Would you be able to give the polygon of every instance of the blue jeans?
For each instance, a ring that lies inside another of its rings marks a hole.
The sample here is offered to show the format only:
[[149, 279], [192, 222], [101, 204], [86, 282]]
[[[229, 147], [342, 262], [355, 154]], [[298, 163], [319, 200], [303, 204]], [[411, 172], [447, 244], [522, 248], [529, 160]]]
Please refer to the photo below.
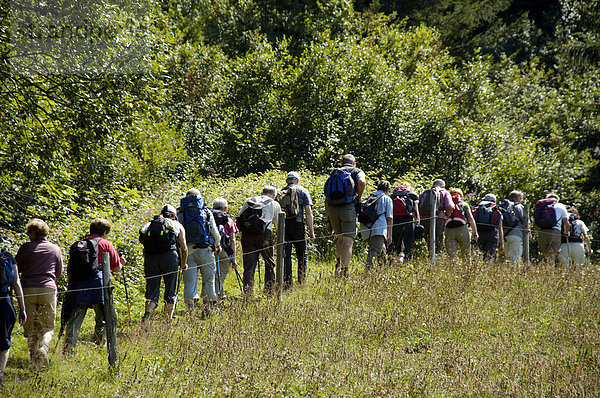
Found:
[[188, 269], [184, 271], [183, 277], [184, 283], [184, 300], [199, 299], [197, 286], [199, 273], [202, 279], [202, 287], [201, 294], [203, 301], [212, 301], [216, 299], [215, 288], [215, 259], [211, 248], [190, 249], [187, 261]]

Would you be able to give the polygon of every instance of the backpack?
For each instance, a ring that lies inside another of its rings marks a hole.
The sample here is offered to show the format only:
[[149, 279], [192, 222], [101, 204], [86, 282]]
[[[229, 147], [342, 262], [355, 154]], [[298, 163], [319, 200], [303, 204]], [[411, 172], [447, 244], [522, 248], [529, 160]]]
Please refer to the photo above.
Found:
[[503, 217], [503, 226], [511, 228], [515, 227], [519, 223], [519, 219], [515, 212], [515, 204], [508, 199], [502, 199], [497, 205], [498, 210], [499, 210]]
[[361, 211], [358, 216], [358, 220], [368, 226], [373, 225], [378, 218], [385, 213], [377, 213], [377, 206], [379, 199], [385, 194], [371, 194], [368, 198], [362, 201], [361, 206]]
[[454, 209], [450, 215], [447, 219], [445, 225], [448, 228], [454, 228], [459, 227], [467, 223], [465, 215], [463, 211], [461, 199], [459, 193], [450, 194], [455, 205]]
[[186, 233], [186, 239], [187, 243], [205, 245], [209, 245], [213, 242], [209, 236], [208, 229], [209, 215], [210, 213], [204, 205], [202, 197], [198, 195], [191, 194], [181, 198], [180, 203], [181, 218], [180, 222], [184, 226]]
[[74, 242], [69, 249], [69, 257], [67, 269], [67, 274], [70, 276], [80, 277], [92, 275], [98, 272], [101, 268], [101, 264], [98, 258], [99, 254], [98, 247], [98, 242], [103, 238], [96, 238], [92, 239], [85, 239]]
[[411, 192], [407, 190], [396, 190], [396, 188], [391, 196], [393, 203], [393, 216], [412, 216], [414, 208], [414, 204], [413, 200], [409, 196]]
[[177, 237], [171, 223], [168, 224], [168, 220], [161, 215], [156, 215], [151, 221], [145, 233], [143, 233], [140, 229], [139, 240], [144, 246], [146, 253], [151, 254], [156, 254], [165, 252], [176, 249], [177, 245]]
[[221, 210], [211, 209], [210, 210], [215, 220], [215, 222], [219, 230], [220, 238], [220, 244], [223, 249], [228, 255], [233, 254], [233, 250], [231, 248], [231, 244], [229, 236], [225, 233], [224, 226], [228, 223], [229, 219], [228, 214]]
[[4, 294], [8, 293], [10, 286], [14, 283], [15, 277], [13, 264], [15, 262], [13, 256], [1, 249], [0, 254], [0, 293]]
[[355, 194], [355, 182], [349, 169], [341, 168], [335, 168], [330, 174], [330, 176], [327, 180], [324, 187], [324, 193], [330, 205], [339, 205], [351, 203], [353, 202]]
[[271, 201], [271, 199], [265, 200], [260, 200], [260, 197], [255, 197], [247, 199], [247, 208], [237, 217], [236, 222], [238, 229], [244, 233], [255, 234], [265, 234], [270, 223], [264, 216], [264, 212], [263, 212], [265, 205]]
[[279, 191], [276, 198], [280, 205], [282, 210], [286, 213], [286, 219], [293, 219], [297, 217], [300, 212], [300, 208], [298, 196], [297, 191], [297, 185], [291, 185], [293, 186], [288, 186]]
[[419, 199], [419, 212], [421, 217], [426, 218], [430, 217], [432, 214], [432, 205], [435, 198], [435, 194], [432, 188], [424, 191], [421, 195]]
[[474, 218], [478, 231], [484, 232], [488, 232], [492, 231], [499, 225], [500, 219], [500, 214], [494, 202], [486, 201], [482, 201], [473, 211]]
[[534, 224], [541, 229], [552, 229], [557, 223], [556, 215], [554, 207], [556, 204], [556, 200], [552, 198], [537, 200], [534, 211]]
[[582, 230], [581, 228], [577, 228], [578, 223], [578, 219], [576, 215], [572, 213], [569, 214], [570, 234], [567, 241], [572, 242], [582, 243], [583, 241], [581, 234]]

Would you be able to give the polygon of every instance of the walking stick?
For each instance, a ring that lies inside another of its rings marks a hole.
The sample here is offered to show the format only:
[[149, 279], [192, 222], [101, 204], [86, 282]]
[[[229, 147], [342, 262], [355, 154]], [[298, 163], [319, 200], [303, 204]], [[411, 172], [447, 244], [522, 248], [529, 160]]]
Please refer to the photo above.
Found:
[[234, 269], [234, 270], [236, 274], [237, 278], [241, 293], [243, 295], [244, 293], [242, 285], [242, 279], [237, 269], [237, 265]]
[[128, 312], [129, 322], [131, 325], [132, 321], [130, 309], [131, 305], [130, 303], [130, 300], [128, 292], [128, 287], [126, 278], [125, 273], [125, 271], [124, 267], [121, 268], [123, 280], [126, 297]]
[[222, 290], [223, 286], [221, 284], [220, 262], [220, 253], [215, 253], [216, 259], [216, 270], [217, 284], [218, 288], [216, 293], [218, 298], [220, 299], [222, 295]]
[[179, 266], [177, 272], [177, 281], [176, 292], [174, 300], [173, 307], [172, 311], [169, 318], [173, 318], [176, 308], [178, 299], [178, 295], [180, 288], [181, 281], [182, 277], [180, 276], [182, 273], [181, 266]]

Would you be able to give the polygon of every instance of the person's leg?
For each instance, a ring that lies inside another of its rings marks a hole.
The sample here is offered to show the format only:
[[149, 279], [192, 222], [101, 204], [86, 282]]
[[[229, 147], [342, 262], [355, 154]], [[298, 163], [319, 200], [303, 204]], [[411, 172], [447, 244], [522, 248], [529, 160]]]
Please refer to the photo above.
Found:
[[256, 246], [254, 236], [243, 236], [248, 234], [243, 233], [241, 242], [243, 255], [242, 257], [243, 261], [243, 285], [244, 293], [250, 296], [253, 294], [254, 277], [259, 257], [258, 249]]
[[214, 254], [210, 248], [204, 248], [198, 250], [200, 257], [200, 262], [199, 267], [202, 280], [202, 288], [201, 297], [205, 305], [216, 301], [215, 284], [215, 278], [216, 266]]
[[187, 261], [188, 268], [183, 272], [184, 290], [184, 299], [187, 311], [193, 311], [195, 302], [201, 297], [198, 294], [198, 272], [199, 274], [198, 265], [201, 263], [197, 252], [202, 249], [192, 249], [189, 253]]
[[270, 294], [274, 286], [275, 280], [275, 266], [274, 255], [273, 238], [273, 234], [268, 231], [264, 239], [264, 243], [261, 245], [263, 248], [260, 253], [265, 263], [265, 272], [264, 287], [265, 293]]
[[457, 228], [446, 228], [445, 233], [445, 245], [448, 256], [451, 260], [455, 257], [458, 247], [458, 242], [456, 237], [457, 233]]
[[172, 317], [176, 292], [179, 264], [179, 255], [175, 249], [161, 254], [160, 265], [159, 269], [162, 275], [164, 282], [165, 288], [163, 297], [164, 301], [163, 313], [169, 318]]
[[340, 273], [344, 276], [348, 276], [349, 265], [352, 254], [353, 238], [345, 236], [338, 236], [336, 247], [337, 255], [340, 260]]
[[6, 350], [1, 350], [0, 353], [0, 387], [3, 387], [4, 385], [5, 370], [9, 355], [10, 350], [8, 349]]
[[57, 290], [50, 288], [42, 288], [39, 297], [39, 330], [40, 332], [38, 344], [38, 352], [40, 359], [40, 365], [46, 368], [49, 364], [49, 360], [48, 356], [49, 348], [54, 332], [56, 315], [57, 295]]
[[562, 266], [567, 267], [570, 265], [570, 261], [571, 259], [569, 255], [569, 248], [567, 247], [567, 243], [562, 243], [560, 247], [559, 254], [559, 258], [562, 265]]
[[412, 220], [412, 218], [404, 221], [403, 231], [404, 257], [404, 261], [409, 262], [413, 260], [413, 256], [415, 241], [415, 225]]
[[585, 251], [584, 244], [579, 242], [573, 242], [569, 243], [572, 262], [574, 266], [582, 267], [585, 263]]
[[436, 253], [438, 254], [442, 252], [444, 247], [444, 236], [445, 222], [446, 220], [441, 218], [437, 218], [436, 221]]
[[102, 345], [104, 341], [105, 333], [105, 323], [104, 304], [93, 304], [92, 308], [95, 314], [94, 343], [98, 345]]
[[460, 255], [462, 260], [467, 263], [470, 261], [470, 236], [468, 228], [465, 224], [464, 226], [458, 227], [456, 233], [455, 238], [457, 242], [457, 245], [460, 249]]
[[547, 251], [548, 253], [546, 259], [550, 265], [556, 265], [556, 259], [559, 254], [561, 245], [561, 234], [559, 230], [553, 229], [549, 235], [549, 239]]
[[16, 313], [11, 299], [9, 295], [0, 296], [0, 316], [1, 314], [0, 323], [0, 386], [2, 386], [4, 378], [4, 372], [9, 355], [11, 344], [11, 336], [14, 325], [16, 321]]
[[231, 265], [231, 261], [229, 257], [225, 251], [221, 251], [218, 255], [219, 260], [219, 264], [220, 274], [219, 281], [215, 283], [215, 287], [216, 291], [220, 292], [221, 296], [220, 297], [221, 299], [225, 298], [224, 284], [230, 270]]
[[523, 247], [522, 237], [518, 235], [510, 235], [505, 238], [505, 251], [504, 249], [506, 259], [512, 263], [517, 264], [521, 262]]
[[146, 301], [145, 306], [145, 311], [142, 320], [148, 319], [152, 311], [157, 307], [159, 298], [160, 286], [160, 281], [161, 277], [158, 268], [158, 254], [147, 254], [144, 259], [144, 272], [146, 279], [145, 297]]
[[393, 220], [392, 237], [392, 248], [393, 252], [398, 256], [402, 251], [402, 243], [404, 235], [403, 233], [404, 225], [399, 217], [395, 216]]
[[285, 227], [285, 233], [284, 256], [284, 267], [283, 272], [284, 288], [291, 288], [293, 285], [292, 255], [294, 237], [293, 230], [292, 220], [286, 220]]
[[24, 300], [27, 318], [23, 326], [23, 334], [27, 339], [28, 348], [30, 353], [30, 359], [32, 364], [36, 363], [37, 355], [38, 339], [37, 324], [39, 323], [38, 318], [39, 314], [38, 307], [38, 290], [34, 288], [23, 288]]
[[84, 319], [87, 311], [87, 306], [82, 306], [76, 305], [72, 307], [71, 312], [68, 317], [65, 330], [65, 340], [63, 349], [66, 354], [70, 354], [73, 350], [76, 345], [80, 331], [81, 326]]
[[291, 220], [290, 224], [291, 226], [289, 235], [292, 241], [292, 245], [295, 249], [298, 263], [298, 283], [300, 284], [304, 283], [306, 276], [307, 254], [306, 232], [304, 223], [303, 221]]

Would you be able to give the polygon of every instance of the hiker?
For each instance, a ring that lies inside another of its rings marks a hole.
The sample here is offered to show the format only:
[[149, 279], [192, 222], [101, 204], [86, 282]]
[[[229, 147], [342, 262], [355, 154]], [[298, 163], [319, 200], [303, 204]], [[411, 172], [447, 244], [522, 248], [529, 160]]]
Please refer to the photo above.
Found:
[[160, 291], [161, 276], [164, 281], [165, 288], [164, 293], [164, 313], [169, 318], [173, 317], [179, 274], [177, 270], [181, 267], [184, 271], [187, 266], [188, 251], [184, 227], [176, 220], [176, 209], [170, 205], [165, 205], [161, 210], [160, 214], [155, 217], [140, 229], [139, 240], [144, 246], [143, 252], [144, 262], [144, 272], [146, 280], [145, 299], [145, 311], [141, 321], [147, 320], [154, 309], [158, 306]]
[[392, 241], [393, 223], [393, 203], [388, 194], [391, 189], [391, 184], [385, 180], [380, 180], [377, 184], [377, 191], [371, 195], [362, 203], [361, 212], [358, 217], [361, 222], [360, 229], [360, 234], [362, 238], [368, 242], [369, 247], [366, 265], [367, 270], [371, 269], [373, 263], [373, 259], [383, 260], [386, 253], [386, 245], [391, 245]]
[[357, 210], [360, 206], [362, 195], [366, 185], [366, 178], [364, 172], [356, 167], [356, 161], [354, 155], [349, 154], [342, 156], [342, 166], [333, 170], [325, 184], [325, 213], [327, 220], [327, 232], [336, 234], [336, 275], [348, 277], [348, 269], [352, 253], [353, 240], [356, 235], [357, 215]]
[[495, 261], [498, 247], [501, 254], [504, 250], [504, 240], [502, 219], [502, 215], [496, 205], [496, 196], [488, 192], [473, 211], [473, 215], [479, 236], [477, 243], [478, 247], [482, 250], [484, 261]]
[[53, 336], [56, 316], [57, 296], [57, 280], [63, 272], [63, 260], [59, 246], [48, 241], [49, 227], [45, 221], [35, 218], [26, 225], [26, 232], [30, 241], [21, 245], [15, 257], [17, 263], [23, 290], [27, 319], [23, 326], [30, 354], [30, 364], [37, 369], [43, 369], [49, 365], [48, 352], [50, 342]]
[[286, 214], [285, 227], [284, 264], [283, 276], [285, 289], [291, 288], [293, 284], [292, 267], [292, 248], [295, 248], [298, 261], [298, 283], [302, 284], [306, 281], [307, 259], [307, 253], [306, 230], [304, 220], [304, 216], [306, 216], [306, 225], [308, 226], [310, 242], [314, 242], [315, 237], [313, 223], [312, 203], [310, 195], [307, 189], [299, 185], [300, 175], [295, 172], [289, 172], [286, 178], [286, 185], [278, 194], [277, 198], [282, 210]]
[[[81, 326], [87, 312], [88, 308], [92, 308], [95, 314], [94, 343], [101, 346], [104, 340], [105, 324], [102, 261], [102, 253], [108, 253], [110, 271], [117, 275], [126, 262], [125, 258], [120, 256], [111, 242], [106, 239], [112, 228], [111, 224], [107, 219], [97, 218], [91, 222], [89, 229], [89, 235], [83, 240], [74, 243], [69, 250], [69, 260], [67, 268], [68, 286], [68, 292], [63, 303], [63, 308], [61, 312], [66, 332], [63, 352], [68, 355], [72, 353], [78, 340]], [[83, 253], [83, 257], [78, 256]]]
[[421, 225], [424, 227], [424, 237], [429, 248], [430, 240], [430, 222], [433, 217], [432, 212], [433, 201], [435, 200], [436, 194], [439, 198], [437, 205], [435, 232], [435, 253], [440, 253], [444, 245], [444, 229], [447, 218], [453, 211], [455, 206], [449, 193], [445, 188], [445, 182], [441, 179], [437, 179], [433, 181], [432, 188], [424, 191], [419, 195], [419, 208]]
[[592, 252], [590, 239], [587, 226], [580, 218], [579, 212], [575, 207], [571, 207], [568, 211], [569, 217], [569, 223], [570, 227], [569, 236], [562, 235], [562, 238], [560, 252], [560, 258], [563, 266], [570, 266], [571, 264], [577, 266], [584, 266], [586, 259], [586, 255], [591, 256]]
[[[201, 298], [203, 302], [202, 315], [207, 316], [218, 312], [215, 289], [215, 277], [216, 267], [214, 253], [219, 253], [221, 249], [220, 244], [220, 234], [211, 212], [205, 205], [202, 197], [197, 189], [191, 188], [180, 201], [180, 208], [177, 216], [185, 230], [186, 243], [188, 247], [187, 268], [183, 273], [184, 287], [184, 301], [189, 315], [193, 314], [196, 302]], [[201, 296], [198, 295], [198, 279], [200, 273], [202, 281]]]
[[551, 193], [546, 195], [546, 199], [537, 200], [534, 211], [534, 227], [538, 232], [538, 246], [545, 260], [551, 265], [555, 264], [557, 255], [559, 254], [561, 242], [561, 232], [564, 236], [568, 236], [570, 227], [568, 221], [568, 214], [564, 205], [560, 203], [558, 195]]
[[498, 207], [503, 216], [502, 224], [503, 224], [504, 239], [505, 243], [504, 248], [504, 255], [507, 260], [515, 264], [520, 263], [523, 255], [523, 231], [526, 225], [527, 218], [523, 204], [523, 193], [514, 189], [509, 195], [507, 199], [502, 200], [498, 203]]
[[[17, 318], [10, 290], [12, 288], [17, 299], [19, 309], [18, 318], [20, 324], [23, 325], [27, 319], [26, 310], [22, 289], [19, 277], [17, 262], [10, 253], [0, 248], [0, 348], [0, 388], [4, 386], [4, 373], [10, 352], [12, 331]], [[4, 242], [0, 235], [0, 243]]]
[[[460, 249], [460, 255], [463, 261], [470, 261], [470, 245], [479, 239], [478, 229], [472, 215], [470, 206], [463, 200], [464, 196], [463, 191], [459, 188], [450, 188], [449, 193], [455, 206], [455, 208], [446, 220], [444, 231], [445, 237], [445, 246], [449, 257], [454, 258], [459, 247]], [[471, 226], [472, 232], [472, 239], [469, 233], [467, 223]]]
[[261, 255], [265, 263], [264, 290], [266, 294], [271, 294], [275, 280], [274, 237], [281, 208], [278, 202], [274, 200], [277, 194], [276, 187], [266, 185], [262, 191], [262, 195], [247, 198], [243, 205], [237, 218], [236, 223], [241, 233], [241, 240], [243, 256], [243, 288], [247, 299], [253, 296], [254, 276]]
[[225, 296], [223, 287], [228, 274], [231, 267], [237, 269], [236, 258], [236, 235], [239, 231], [233, 219], [227, 214], [228, 208], [228, 201], [220, 196], [213, 201], [213, 215], [220, 234], [220, 242], [222, 249], [217, 255], [219, 265], [215, 280], [215, 289], [220, 299], [224, 299]]
[[391, 197], [393, 204], [393, 239], [392, 248], [396, 255], [399, 262], [412, 261], [415, 241], [415, 225], [420, 224], [420, 217], [418, 207], [418, 195], [413, 190], [412, 186], [407, 182], [401, 182], [399, 186], [395, 187]]

